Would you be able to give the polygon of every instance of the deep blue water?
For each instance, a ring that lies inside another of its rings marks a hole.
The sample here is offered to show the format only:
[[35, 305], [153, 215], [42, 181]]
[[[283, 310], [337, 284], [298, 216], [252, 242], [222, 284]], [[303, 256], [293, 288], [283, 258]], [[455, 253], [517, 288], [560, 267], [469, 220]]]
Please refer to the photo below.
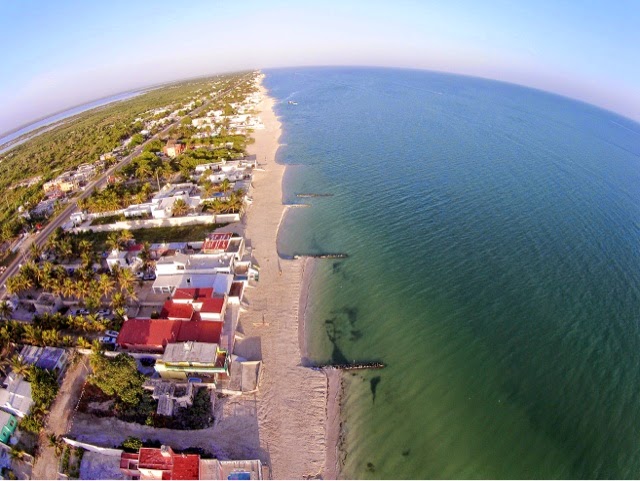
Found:
[[[285, 127], [279, 159], [289, 165], [285, 181], [285, 202], [311, 204], [311, 208], [291, 210], [279, 235], [281, 254], [348, 253], [349, 259], [320, 261], [312, 282], [308, 337], [312, 355], [316, 361], [384, 360], [385, 370], [346, 375], [343, 476], [361, 478], [639, 478], [640, 468], [640, 124], [588, 105], [547, 93], [493, 81], [431, 72], [389, 69], [307, 68], [267, 71], [266, 85], [279, 102], [276, 107]], [[328, 197], [298, 198], [297, 193], [333, 194]]]

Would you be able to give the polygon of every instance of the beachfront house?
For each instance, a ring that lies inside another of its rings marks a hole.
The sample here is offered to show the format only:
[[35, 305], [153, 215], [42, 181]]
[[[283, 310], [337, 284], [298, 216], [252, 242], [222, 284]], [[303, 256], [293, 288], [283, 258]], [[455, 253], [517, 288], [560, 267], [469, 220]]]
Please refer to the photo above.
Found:
[[124, 351], [133, 352], [162, 354], [169, 343], [192, 341], [219, 344], [223, 325], [219, 322], [207, 322], [191, 320], [187, 321], [163, 319], [129, 319], [123, 323], [117, 338], [117, 345]]
[[132, 453], [122, 452], [120, 460], [120, 468], [125, 475], [135, 479], [146, 480], [196, 480], [200, 479], [200, 472], [199, 468], [200, 460], [200, 456], [196, 454], [176, 454], [170, 447], [162, 445], [161, 448], [141, 448], [138, 453]]
[[179, 479], [200, 480], [263, 480], [262, 464], [260, 460], [231, 460], [223, 461], [216, 459], [203, 459], [197, 454], [177, 454], [169, 447], [164, 445], [159, 448], [142, 448], [136, 453], [123, 452], [120, 456], [120, 468], [124, 475], [135, 479], [146, 480], [174, 480]]
[[162, 379], [176, 381], [185, 381], [208, 384], [214, 384], [219, 376], [229, 377], [229, 356], [226, 350], [221, 349], [217, 343], [207, 343], [191, 341], [184, 342], [167, 344], [162, 358], [156, 361], [155, 369]]

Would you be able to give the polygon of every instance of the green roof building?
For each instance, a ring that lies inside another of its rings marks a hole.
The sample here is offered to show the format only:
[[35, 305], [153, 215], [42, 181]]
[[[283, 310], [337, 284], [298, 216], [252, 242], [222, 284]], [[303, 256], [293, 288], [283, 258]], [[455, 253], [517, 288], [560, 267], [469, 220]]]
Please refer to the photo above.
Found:
[[16, 429], [18, 424], [16, 417], [11, 414], [4, 411], [0, 411], [0, 424], [1, 428], [0, 437], [0, 443], [8, 444], [9, 440]]

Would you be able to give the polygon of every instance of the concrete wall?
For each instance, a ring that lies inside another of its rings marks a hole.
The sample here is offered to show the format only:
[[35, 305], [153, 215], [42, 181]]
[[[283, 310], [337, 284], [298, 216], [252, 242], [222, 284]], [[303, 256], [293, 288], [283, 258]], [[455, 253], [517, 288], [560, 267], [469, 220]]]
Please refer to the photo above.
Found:
[[120, 221], [110, 224], [91, 226], [85, 226], [74, 229], [77, 232], [82, 231], [105, 232], [119, 230], [133, 230], [143, 228], [164, 227], [168, 227], [214, 223], [228, 223], [240, 221], [240, 214], [224, 214], [216, 215], [210, 214], [207, 215], [176, 217], [164, 219], [144, 219]]
[[119, 449], [102, 447], [78, 441], [69, 438], [63, 437], [63, 440], [68, 444], [75, 447], [102, 454], [110, 456], [118, 457], [122, 454], [123, 450]]

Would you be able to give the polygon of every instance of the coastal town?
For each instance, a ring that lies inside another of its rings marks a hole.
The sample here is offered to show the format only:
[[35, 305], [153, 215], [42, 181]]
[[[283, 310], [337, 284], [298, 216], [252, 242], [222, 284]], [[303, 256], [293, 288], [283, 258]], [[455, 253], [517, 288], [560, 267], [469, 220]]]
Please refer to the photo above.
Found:
[[[282, 166], [275, 162], [279, 126], [259, 73], [254, 72], [197, 93], [184, 104], [150, 109], [135, 117], [135, 131], [112, 150], [55, 175], [37, 176], [21, 181], [17, 187], [42, 189], [39, 202], [19, 206], [16, 214], [33, 229], [4, 242], [11, 251], [4, 269], [0, 305], [2, 352], [0, 399], [0, 464], [2, 475], [26, 479], [264, 479], [275, 477], [315, 476], [325, 469], [326, 375], [300, 366], [300, 348], [296, 326], [304, 262], [279, 263], [274, 237], [284, 208], [281, 202]], [[318, 447], [291, 457], [285, 452], [300, 432], [292, 424], [305, 421], [311, 425]], [[308, 414], [292, 405], [282, 382], [305, 386]], [[265, 289], [265, 282], [278, 275], [280, 285]], [[276, 429], [261, 427], [274, 422], [283, 424]], [[282, 458], [280, 472], [273, 473]]]

